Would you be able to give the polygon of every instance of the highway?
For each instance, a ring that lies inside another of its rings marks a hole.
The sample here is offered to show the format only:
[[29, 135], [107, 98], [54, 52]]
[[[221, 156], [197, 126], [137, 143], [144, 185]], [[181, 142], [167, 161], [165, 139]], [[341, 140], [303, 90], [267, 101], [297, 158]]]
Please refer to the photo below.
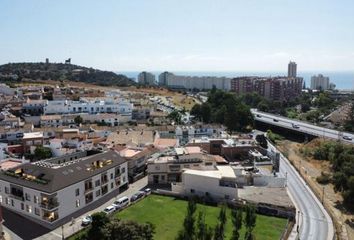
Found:
[[[280, 153], [280, 173], [287, 177], [287, 184], [288, 192], [296, 207], [297, 211], [296, 219], [299, 224], [299, 234], [297, 239], [297, 226], [295, 225], [292, 235], [290, 235], [289, 239], [323, 240], [332, 240], [334, 237], [334, 227], [331, 218], [321, 203], [299, 174], [284, 156]], [[277, 151], [275, 147], [268, 142], [270, 152], [271, 151]]]
[[255, 120], [261, 122], [275, 126], [281, 127], [295, 131], [308, 134], [313, 136], [322, 137], [338, 140], [348, 143], [354, 144], [354, 134], [348, 133], [317, 126], [304, 122], [284, 117], [263, 112], [259, 111], [256, 109], [250, 109], [253, 115]]

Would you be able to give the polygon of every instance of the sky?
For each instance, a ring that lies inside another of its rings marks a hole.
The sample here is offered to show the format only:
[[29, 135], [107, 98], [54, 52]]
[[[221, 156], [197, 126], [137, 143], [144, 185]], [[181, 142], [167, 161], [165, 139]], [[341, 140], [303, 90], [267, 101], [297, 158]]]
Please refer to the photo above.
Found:
[[67, 58], [72, 58], [72, 63], [104, 70], [121, 71], [155, 71], [159, 70], [178, 71], [274, 71], [285, 70], [289, 61], [293, 60], [297, 62], [299, 70], [334, 71], [354, 71], [354, 1], [350, 0], [177, 0], [105, 0], [101, 1], [79, 0], [63, 0], [59, 1], [41, 0], [0, 0], [0, 64], [11, 62], [43, 62], [47, 57], [52, 62], [62, 62]]

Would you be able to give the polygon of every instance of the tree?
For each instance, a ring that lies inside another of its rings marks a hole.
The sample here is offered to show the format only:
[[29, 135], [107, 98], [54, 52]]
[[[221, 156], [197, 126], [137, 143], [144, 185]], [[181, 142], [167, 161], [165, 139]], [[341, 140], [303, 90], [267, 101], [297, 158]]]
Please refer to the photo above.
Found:
[[79, 115], [74, 118], [74, 122], [78, 125], [82, 123], [83, 121], [82, 117]]
[[210, 104], [206, 103], [204, 103], [201, 107], [201, 113], [202, 121], [206, 123], [209, 123], [211, 119], [211, 112], [212, 110]]
[[45, 147], [41, 146], [40, 146], [36, 147], [36, 148], [34, 152], [34, 155], [35, 159], [40, 160], [50, 158], [52, 157], [52, 153], [50, 148]]
[[182, 121], [182, 117], [180, 112], [176, 110], [173, 110], [168, 116], [168, 118], [174, 121], [178, 126], [179, 123], [180, 125]]
[[218, 222], [219, 221], [215, 228], [214, 239], [215, 240], [223, 240], [225, 236], [225, 227], [227, 219], [226, 216], [226, 207], [227, 206], [223, 205], [220, 210], [218, 218]]
[[233, 230], [231, 240], [239, 240], [240, 236], [240, 230], [242, 227], [242, 220], [243, 214], [242, 209], [233, 209], [231, 213], [233, 226]]
[[101, 239], [114, 240], [152, 240], [153, 238], [154, 231], [154, 227], [151, 223], [141, 224], [138, 223], [134, 221], [124, 221], [117, 219], [113, 219], [110, 223], [106, 224], [103, 229], [104, 238]]
[[186, 216], [185, 217], [183, 224], [183, 229], [178, 233], [177, 240], [193, 240], [196, 232], [195, 231], [195, 216], [194, 216], [196, 209], [196, 202], [193, 200], [195, 199], [190, 199], [188, 203]]
[[247, 204], [245, 210], [245, 215], [244, 222], [246, 229], [245, 236], [245, 240], [253, 240], [254, 238], [253, 233], [252, 233], [254, 228], [256, 225], [256, 217], [255, 208], [253, 205]]
[[268, 145], [266, 137], [265, 138], [264, 134], [260, 134], [256, 136], [256, 140], [260, 145], [262, 147], [266, 149], [268, 148]]
[[102, 212], [97, 212], [99, 213], [94, 213], [92, 216], [92, 223], [90, 228], [87, 234], [87, 238], [90, 239], [105, 239], [106, 236], [105, 231], [105, 227], [109, 222], [110, 221], [107, 215], [108, 214], [106, 214]]
[[202, 118], [201, 109], [201, 105], [199, 104], [195, 104], [192, 108], [190, 112], [190, 114], [194, 116], [196, 119], [201, 120]]

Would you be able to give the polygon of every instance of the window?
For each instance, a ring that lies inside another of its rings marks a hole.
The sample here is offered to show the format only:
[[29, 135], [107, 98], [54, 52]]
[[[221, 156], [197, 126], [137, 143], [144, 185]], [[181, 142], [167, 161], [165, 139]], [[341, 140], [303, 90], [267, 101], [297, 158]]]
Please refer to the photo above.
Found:
[[21, 203], [21, 210], [24, 210], [24, 203]]
[[76, 207], [79, 207], [80, 205], [80, 200], [78, 198], [76, 201]]
[[11, 199], [11, 204], [14, 208], [14, 201], [15, 200]]
[[113, 178], [113, 174], [112, 172], [110, 176], [111, 178], [112, 180]]
[[193, 189], [190, 190], [191, 193], [195, 193], [195, 190]]
[[4, 202], [3, 201], [1, 194], [0, 197], [0, 203]]
[[35, 208], [35, 214], [38, 216], [40, 216], [40, 210], [37, 208]]
[[125, 168], [122, 168], [122, 173], [125, 173]]
[[98, 187], [100, 184], [100, 180], [96, 180], [95, 183], [95, 187]]
[[80, 192], [78, 187], [75, 191], [75, 196], [79, 196]]
[[97, 190], [96, 193], [96, 197], [97, 197], [101, 195], [101, 191], [99, 190]]
[[121, 181], [125, 182], [126, 181], [126, 177], [124, 176], [123, 175], [123, 180]]
[[164, 181], [165, 181], [165, 175], [161, 175], [161, 180]]
[[7, 187], [5, 187], [5, 193], [8, 194], [9, 194], [9, 188]]
[[26, 205], [26, 210], [28, 213], [32, 213], [32, 207], [30, 205]]
[[9, 199], [7, 197], [5, 198], [6, 204], [9, 204]]
[[26, 201], [31, 201], [30, 195], [27, 193], [25, 193], [25, 197]]
[[114, 184], [112, 182], [111, 184], [111, 189], [115, 188], [114, 187]]
[[38, 203], [39, 201], [39, 197], [38, 196], [34, 196], [34, 203]]

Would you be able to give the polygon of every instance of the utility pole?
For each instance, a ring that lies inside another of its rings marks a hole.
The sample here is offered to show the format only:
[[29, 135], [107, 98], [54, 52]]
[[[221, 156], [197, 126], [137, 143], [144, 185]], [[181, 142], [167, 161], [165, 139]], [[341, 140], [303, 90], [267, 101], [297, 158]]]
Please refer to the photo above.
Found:
[[324, 197], [325, 191], [324, 193], [325, 187], [323, 185], [322, 192], [322, 205], [324, 202]]

